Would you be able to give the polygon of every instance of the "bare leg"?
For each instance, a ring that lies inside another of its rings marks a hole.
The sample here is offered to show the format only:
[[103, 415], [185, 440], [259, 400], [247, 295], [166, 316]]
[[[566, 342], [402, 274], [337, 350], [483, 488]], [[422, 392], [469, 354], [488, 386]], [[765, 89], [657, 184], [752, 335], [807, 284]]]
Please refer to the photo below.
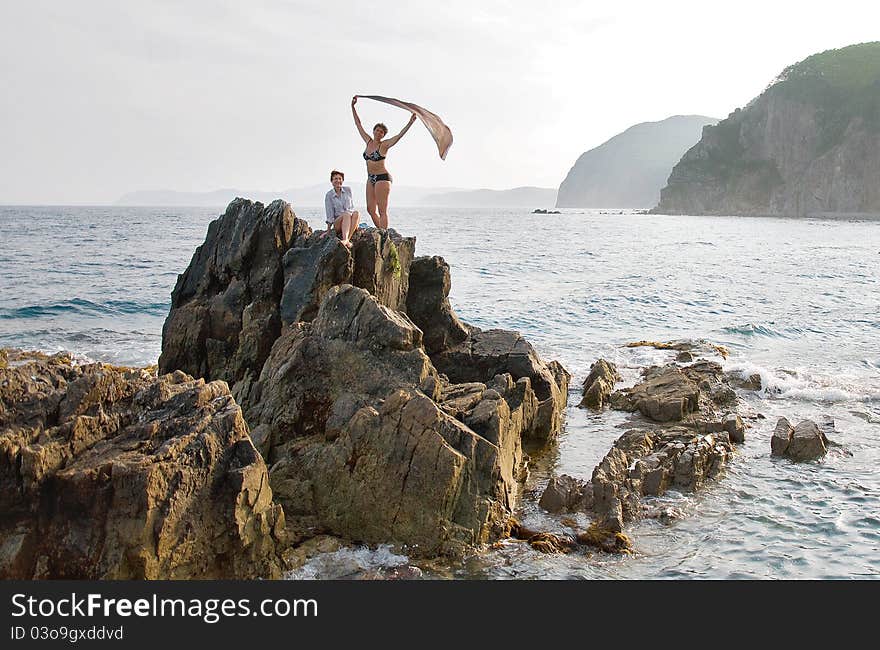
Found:
[[349, 241], [356, 231], [357, 231], [359, 223], [359, 211], [353, 211], [351, 215], [351, 224], [349, 232]]
[[368, 180], [366, 186], [366, 202], [367, 210], [376, 228], [381, 228], [378, 214], [375, 190], [375, 186]]
[[389, 220], [387, 212], [389, 196], [391, 187], [391, 182], [387, 181], [377, 181], [375, 188], [375, 193], [379, 214], [379, 223], [378, 228], [387, 229]]
[[343, 245], [349, 248], [351, 247], [347, 234], [349, 232], [351, 220], [351, 214], [346, 212], [336, 218], [334, 225], [334, 229], [336, 233], [340, 238]]

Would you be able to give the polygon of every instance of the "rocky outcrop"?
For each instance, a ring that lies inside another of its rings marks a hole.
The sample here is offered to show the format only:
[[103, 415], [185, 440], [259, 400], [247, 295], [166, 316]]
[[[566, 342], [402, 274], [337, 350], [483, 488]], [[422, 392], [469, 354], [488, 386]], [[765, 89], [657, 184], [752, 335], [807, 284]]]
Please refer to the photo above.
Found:
[[[205, 370], [207, 379], [230, 380], [255, 444], [270, 466], [269, 480], [277, 500], [284, 506], [291, 538], [299, 541], [322, 531], [361, 542], [399, 542], [415, 555], [455, 554], [505, 535], [524, 471], [523, 439], [546, 442], [560, 430], [569, 376], [558, 362], [545, 363], [518, 333], [492, 329], [487, 333], [460, 322], [449, 303], [450, 271], [442, 258], [414, 258], [415, 241], [390, 230], [360, 229], [349, 252], [333, 236], [314, 234], [282, 203], [264, 207], [244, 201], [231, 204], [225, 215], [209, 228], [209, 236], [178, 283], [163, 337], [162, 372], [181, 359]], [[251, 248], [272, 253], [237, 257], [227, 273], [216, 270], [216, 259], [226, 259], [230, 233], [242, 230], [269, 236], [277, 230], [291, 234]], [[249, 262], [271, 265], [274, 282], [260, 284], [261, 292], [240, 289], [254, 273]], [[197, 340], [174, 331], [180, 324], [206, 341], [224, 341], [198, 347]], [[219, 359], [248, 358], [243, 367]], [[259, 319], [245, 319], [250, 309], [264, 315]], [[223, 339], [214, 321], [228, 324]], [[260, 341], [242, 353], [241, 343]], [[201, 324], [198, 315], [215, 318]]]
[[[590, 545], [610, 552], [628, 552], [630, 541], [623, 531], [627, 522], [646, 516], [666, 517], [665, 511], [654, 508], [644, 498], [660, 496], [670, 489], [694, 491], [722, 473], [734, 451], [734, 443], [744, 443], [746, 426], [737, 410], [737, 397], [720, 365], [712, 361], [700, 360], [684, 365], [676, 363], [645, 368], [642, 380], [631, 388], [615, 391], [609, 399], [612, 408], [633, 412], [632, 427], [618, 438], [611, 449], [594, 469], [589, 483], [564, 475], [550, 479], [539, 501], [541, 507], [550, 513], [583, 512], [591, 518], [590, 526], [569, 540], [572, 544]], [[601, 360], [594, 364], [585, 386], [589, 387], [604, 377], [614, 378], [613, 369]], [[657, 344], [680, 352], [700, 349], [718, 354], [718, 349], [702, 341], [693, 346]]]
[[722, 411], [731, 409], [736, 402], [737, 397], [720, 365], [711, 361], [702, 360], [686, 366], [674, 364], [650, 367], [643, 372], [644, 380], [631, 387], [611, 394], [610, 402], [613, 408], [629, 411], [637, 411], [654, 422], [676, 422], [686, 420], [698, 426], [709, 427], [716, 422], [719, 430], [726, 429], [728, 425], [721, 424]]
[[786, 69], [765, 92], [715, 126], [705, 126], [701, 140], [685, 153], [672, 172], [654, 213], [672, 214], [769, 215], [795, 216], [880, 213], [880, 82], [880, 42], [857, 45], [816, 54]]
[[816, 423], [810, 420], [803, 420], [793, 428], [787, 419], [783, 417], [778, 420], [771, 439], [771, 451], [773, 455], [785, 456], [795, 461], [801, 462], [821, 459], [826, 455], [829, 442], [825, 434]]
[[172, 294], [172, 307], [163, 327], [162, 353], [159, 359], [159, 373], [180, 370], [195, 377], [227, 381], [237, 396], [236, 383], [251, 381], [258, 375], [281, 328], [280, 305], [284, 278], [283, 257], [293, 242], [312, 233], [307, 224], [296, 218], [288, 204], [279, 199], [268, 206], [237, 198], [228, 207], [224, 215], [210, 223], [204, 244], [197, 248], [187, 269], [179, 276]]
[[20, 354], [14, 366], [0, 370], [0, 562], [0, 578], [152, 579], [280, 577], [278, 556], [284, 537], [284, 513], [274, 500], [265, 465], [252, 443], [242, 414], [224, 382], [195, 379], [179, 371], [158, 377], [144, 369], [120, 369], [100, 363], [78, 366], [63, 357], [39, 359]]
[[692, 491], [696, 490], [707, 480], [717, 477], [724, 469], [733, 450], [732, 441], [727, 433], [700, 434], [687, 427], [671, 427], [667, 429], [634, 429], [623, 434], [593, 472], [592, 480], [594, 500], [593, 510], [602, 529], [618, 532], [622, 531], [625, 522], [640, 516], [640, 497], [661, 495], [672, 487]]
[[270, 480], [290, 519], [301, 528], [314, 527], [364, 542], [396, 541], [411, 546], [417, 554], [456, 553], [502, 535], [517, 495], [517, 479], [522, 467], [521, 438], [525, 422], [534, 417], [538, 403], [526, 380], [517, 385], [508, 374], [497, 377], [490, 388], [482, 384], [450, 385], [442, 381], [421, 346], [421, 331], [403, 314], [381, 305], [369, 292], [347, 285], [331, 289], [312, 323], [299, 323], [278, 340], [254, 389], [255, 403], [247, 412], [257, 443], [272, 466]]
[[615, 365], [602, 359], [600, 359], [592, 365], [589, 373], [583, 383], [583, 398], [578, 406], [597, 410], [601, 409], [605, 404], [613, 390], [614, 384], [622, 379]]
[[406, 305], [409, 269], [415, 246], [414, 238], [403, 238], [393, 230], [381, 231], [370, 229], [357, 231], [351, 254], [336, 237], [312, 232], [307, 223], [296, 217], [288, 203], [278, 199], [267, 206], [243, 199], [234, 200], [223, 215], [209, 225], [205, 242], [198, 247], [186, 271], [180, 275], [172, 295], [172, 307], [164, 325], [159, 370], [162, 374], [177, 369], [207, 380], [226, 380], [238, 402], [245, 406], [251, 389], [284, 325], [313, 319], [322, 300], [331, 287], [346, 283], [367, 289], [385, 305], [398, 311]]

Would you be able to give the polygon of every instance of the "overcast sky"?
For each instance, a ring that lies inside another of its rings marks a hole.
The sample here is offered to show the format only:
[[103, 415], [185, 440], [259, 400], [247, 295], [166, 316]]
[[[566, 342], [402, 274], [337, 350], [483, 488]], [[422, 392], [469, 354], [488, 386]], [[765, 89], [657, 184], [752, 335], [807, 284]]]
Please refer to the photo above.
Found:
[[[386, 161], [398, 185], [505, 188], [526, 185], [557, 187], [579, 154], [636, 123], [684, 113], [723, 117], [761, 92], [784, 67], [815, 52], [879, 38], [880, 3], [858, 2], [634, 2], [439, 0], [435, 2], [161, 1], [153, 2], [0, 0], [0, 80], [3, 86], [0, 108], [0, 203], [68, 203], [111, 202], [125, 192], [148, 189], [204, 191], [226, 187], [277, 190], [323, 182], [330, 168], [344, 169], [349, 180], [364, 177], [363, 147], [350, 117], [352, 94], [382, 94], [417, 103], [439, 114], [452, 129], [455, 140], [446, 161], [441, 161], [427, 131], [418, 122]], [[363, 99], [358, 104], [365, 126], [384, 120], [393, 134], [407, 122], [407, 112]]]

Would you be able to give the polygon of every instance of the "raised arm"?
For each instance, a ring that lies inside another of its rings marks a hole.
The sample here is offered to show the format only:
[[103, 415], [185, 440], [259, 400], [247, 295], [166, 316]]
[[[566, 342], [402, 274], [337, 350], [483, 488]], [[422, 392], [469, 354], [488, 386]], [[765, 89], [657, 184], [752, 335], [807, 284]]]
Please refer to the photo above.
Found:
[[360, 135], [365, 143], [370, 143], [371, 138], [364, 129], [361, 122], [359, 117], [356, 111], [355, 105], [357, 101], [357, 96], [353, 96], [352, 100], [351, 105], [354, 121]]
[[413, 112], [409, 121], [398, 134], [394, 136], [383, 141], [387, 148], [394, 146], [406, 133], [418, 117]]

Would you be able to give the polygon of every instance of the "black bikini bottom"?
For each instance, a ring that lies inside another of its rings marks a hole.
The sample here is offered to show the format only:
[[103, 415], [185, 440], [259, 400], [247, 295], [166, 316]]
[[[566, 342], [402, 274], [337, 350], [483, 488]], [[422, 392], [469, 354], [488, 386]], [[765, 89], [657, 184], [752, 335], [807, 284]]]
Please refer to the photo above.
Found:
[[368, 178], [369, 182], [373, 185], [380, 181], [385, 181], [392, 182], [392, 178], [390, 174], [386, 173], [380, 174], [368, 174]]

